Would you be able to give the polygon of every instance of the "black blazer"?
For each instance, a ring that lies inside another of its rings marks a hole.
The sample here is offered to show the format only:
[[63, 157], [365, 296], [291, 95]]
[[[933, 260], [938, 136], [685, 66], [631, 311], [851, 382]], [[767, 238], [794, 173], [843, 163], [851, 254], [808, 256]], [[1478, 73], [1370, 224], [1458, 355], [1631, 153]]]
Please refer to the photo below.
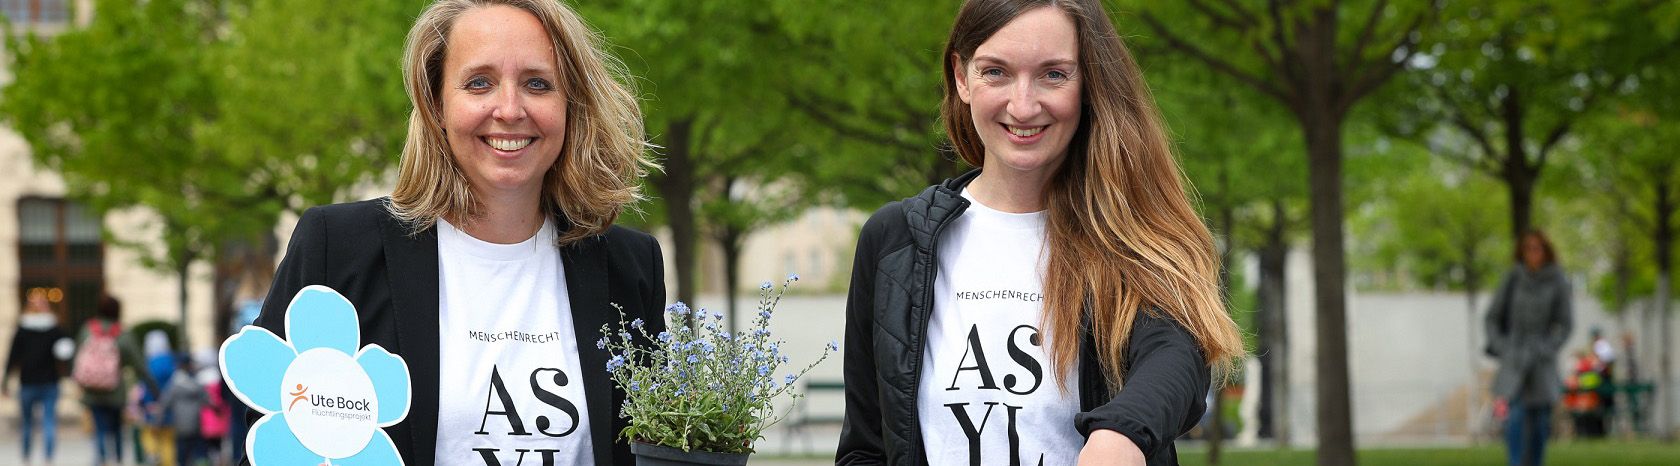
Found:
[[[376, 343], [405, 359], [411, 373], [412, 399], [408, 417], [387, 429], [406, 465], [434, 465], [440, 376], [439, 371], [439, 255], [435, 227], [413, 234], [386, 209], [387, 198], [310, 208], [300, 218], [256, 324], [284, 338], [284, 313], [293, 296], [306, 285], [331, 286], [356, 306], [363, 345]], [[617, 414], [625, 395], [612, 384], [605, 369], [608, 353], [595, 347], [602, 325], [619, 321], [610, 303], [618, 303], [631, 318], [643, 318], [651, 335], [665, 330], [662, 313], [665, 297], [662, 254], [656, 239], [646, 234], [614, 225], [605, 234], [583, 239], [560, 249], [579, 353], [596, 464], [634, 465], [627, 443], [614, 441], [626, 423]], [[261, 415], [254, 411], [248, 421], [254, 423]]]

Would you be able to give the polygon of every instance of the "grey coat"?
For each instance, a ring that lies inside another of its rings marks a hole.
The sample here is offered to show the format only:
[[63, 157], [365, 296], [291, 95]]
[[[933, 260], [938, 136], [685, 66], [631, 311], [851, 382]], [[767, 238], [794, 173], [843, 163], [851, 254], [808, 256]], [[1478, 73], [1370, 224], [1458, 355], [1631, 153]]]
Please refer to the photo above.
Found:
[[1555, 263], [1533, 272], [1520, 264], [1505, 274], [1490, 306], [1485, 321], [1489, 352], [1499, 361], [1499, 368], [1493, 382], [1493, 394], [1509, 401], [1533, 406], [1555, 404], [1561, 397], [1561, 381], [1558, 368], [1558, 355], [1572, 328], [1571, 290], [1567, 277]]
[[186, 371], [177, 371], [172, 377], [169, 385], [158, 402], [158, 406], [163, 410], [177, 436], [199, 436], [201, 427], [200, 410], [209, 403], [208, 394], [203, 386], [195, 380], [193, 373]]

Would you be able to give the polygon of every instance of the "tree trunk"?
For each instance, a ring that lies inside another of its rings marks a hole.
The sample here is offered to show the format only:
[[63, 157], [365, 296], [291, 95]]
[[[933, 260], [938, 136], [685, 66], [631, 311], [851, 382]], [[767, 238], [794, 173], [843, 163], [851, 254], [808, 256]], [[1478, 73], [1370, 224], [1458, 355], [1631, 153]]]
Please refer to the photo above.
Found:
[[244, 240], [231, 240], [223, 242], [216, 256], [213, 281], [212, 336], [218, 343], [231, 335], [234, 312], [243, 298], [262, 297], [272, 280], [275, 264], [273, 259], [278, 249], [278, 242], [271, 230], [252, 237], [255, 242]]
[[1506, 171], [1505, 180], [1511, 205], [1512, 238], [1513, 244], [1520, 244], [1522, 234], [1532, 228], [1531, 221], [1531, 211], [1535, 181], [1528, 169], [1519, 167], [1511, 167]]
[[1284, 236], [1287, 226], [1283, 202], [1279, 200], [1272, 200], [1273, 220], [1267, 234], [1267, 242], [1259, 251], [1258, 301], [1260, 306], [1259, 345], [1257, 352], [1261, 360], [1262, 370], [1261, 392], [1266, 394], [1260, 405], [1260, 436], [1275, 439], [1280, 448], [1287, 448], [1290, 444], [1288, 384], [1288, 352], [1286, 293], [1286, 263], [1289, 246]]
[[1615, 235], [1611, 268], [1614, 281], [1614, 312], [1619, 315], [1626, 314], [1631, 294], [1631, 284], [1633, 271], [1630, 257], [1631, 253], [1626, 237], [1622, 235]]
[[1478, 306], [1476, 298], [1481, 285], [1479, 271], [1477, 264], [1479, 253], [1478, 241], [1481, 239], [1473, 237], [1467, 232], [1461, 240], [1460, 252], [1463, 256], [1461, 268], [1465, 275], [1465, 286], [1468, 303], [1468, 312], [1473, 315], [1477, 313]]
[[176, 350], [180, 351], [191, 347], [188, 329], [188, 311], [189, 307], [188, 294], [190, 275], [190, 265], [194, 259], [195, 254], [187, 253], [177, 264], [178, 285], [177, 290], [179, 307], [176, 333], [178, 338]]
[[1350, 401], [1350, 382], [1347, 348], [1344, 229], [1341, 132], [1342, 116], [1332, 111], [1325, 91], [1309, 91], [1306, 114], [1299, 116], [1308, 148], [1315, 291], [1317, 353], [1316, 358], [1317, 420], [1320, 443], [1316, 459], [1319, 466], [1353, 466], [1356, 462]]
[[1475, 394], [1483, 392], [1479, 382], [1477, 363], [1483, 355], [1478, 337], [1478, 311], [1477, 294], [1480, 288], [1479, 271], [1476, 265], [1479, 252], [1476, 243], [1478, 239], [1466, 235], [1459, 240], [1463, 242], [1460, 249], [1462, 256], [1461, 268], [1465, 274], [1465, 293], [1467, 301], [1466, 327], [1467, 331], [1467, 372], [1466, 417], [1465, 426], [1470, 442], [1474, 445], [1478, 440], [1476, 434], [1479, 430], [1477, 413], [1482, 412], [1480, 407], [1473, 402]]
[[1522, 109], [1521, 96], [1515, 87], [1511, 87], [1501, 102], [1501, 116], [1505, 129], [1506, 156], [1501, 169], [1501, 175], [1507, 187], [1511, 210], [1512, 244], [1521, 245], [1521, 235], [1532, 228], [1531, 214], [1534, 190], [1541, 166], [1530, 164], [1526, 147], [1524, 143], [1523, 123], [1524, 115]]
[[1346, 317], [1344, 223], [1341, 132], [1351, 97], [1344, 94], [1345, 77], [1336, 64], [1337, 14], [1334, 4], [1312, 8], [1311, 16], [1296, 23], [1299, 80], [1293, 82], [1293, 93], [1299, 97], [1289, 104], [1304, 134], [1308, 156], [1316, 326], [1317, 351], [1315, 356], [1318, 448], [1316, 458], [1317, 466], [1354, 466], [1356, 462], [1351, 416]]
[[[1430, 16], [1419, 17], [1402, 31], [1399, 43], [1374, 59], [1365, 55], [1367, 29], [1350, 50], [1338, 50], [1340, 7], [1339, 2], [1318, 2], [1299, 8], [1273, 4], [1270, 9], [1272, 22], [1249, 32], [1241, 22], [1222, 21], [1220, 14], [1212, 14], [1219, 29], [1240, 29], [1244, 34], [1270, 30], [1280, 58], [1273, 59], [1261, 39], [1251, 43], [1266, 57], [1266, 72], [1254, 75], [1189, 44], [1147, 13], [1142, 17], [1158, 35], [1169, 38], [1169, 46], [1182, 51], [1279, 99], [1296, 117], [1305, 136], [1308, 157], [1313, 241], [1312, 248], [1318, 347], [1316, 358], [1317, 415], [1320, 444], [1316, 457], [1319, 466], [1353, 466], [1356, 460], [1352, 433], [1347, 356], [1344, 226], [1341, 133], [1346, 116], [1356, 103], [1389, 78], [1415, 51], [1418, 28], [1440, 8], [1432, 4]], [[1373, 28], [1379, 16], [1371, 16], [1367, 28]]]
[[[1221, 233], [1224, 240], [1220, 252], [1220, 264], [1219, 281], [1224, 294], [1224, 301], [1230, 304], [1233, 285], [1231, 281], [1231, 270], [1234, 252], [1234, 236], [1232, 232], [1234, 212], [1229, 197], [1230, 191], [1227, 167], [1221, 167], [1219, 177], [1222, 193], [1225, 199], [1220, 210]], [[1210, 432], [1208, 436], [1209, 449], [1206, 463], [1211, 466], [1219, 464], [1223, 441], [1225, 434], [1225, 425], [1223, 415], [1225, 402], [1223, 394], [1223, 387], [1216, 387], [1213, 394], [1212, 415], [1209, 425]]]
[[217, 342], [227, 338], [227, 323], [233, 307], [237, 300], [238, 289], [245, 276], [245, 268], [250, 265], [247, 260], [251, 254], [246, 251], [247, 245], [245, 241], [223, 241], [213, 264], [213, 275], [211, 335]]
[[727, 329], [730, 334], [734, 334], [741, 328], [737, 323], [738, 315], [738, 303], [737, 294], [740, 272], [739, 264], [744, 244], [744, 232], [738, 228], [731, 226], [726, 226], [718, 239], [719, 246], [723, 255], [725, 274], [724, 296], [727, 301]]
[[1347, 253], [1342, 243], [1342, 123], [1345, 119], [1342, 89], [1346, 84], [1336, 66], [1337, 8], [1326, 6], [1312, 9], [1312, 18], [1298, 23], [1300, 41], [1297, 47], [1302, 75], [1294, 91], [1301, 99], [1292, 105], [1307, 145], [1307, 179], [1312, 207], [1312, 276], [1317, 322], [1314, 329], [1319, 345], [1315, 359], [1319, 445], [1316, 462], [1320, 466], [1351, 466], [1356, 463], [1347, 367]]
[[676, 300], [693, 305], [695, 296], [696, 230], [696, 219], [693, 202], [695, 176], [691, 144], [693, 134], [694, 118], [690, 116], [673, 120], [667, 125], [663, 174], [655, 177], [655, 186], [665, 201], [666, 221], [670, 229], [676, 280]]
[[1675, 393], [1680, 390], [1675, 390], [1672, 385], [1673, 375], [1671, 356], [1672, 342], [1671, 328], [1672, 322], [1669, 312], [1670, 289], [1669, 282], [1671, 275], [1669, 270], [1663, 269], [1657, 274], [1656, 297], [1656, 311], [1659, 317], [1659, 380], [1656, 384], [1657, 404], [1663, 408], [1659, 413], [1659, 437], [1666, 442], [1675, 441], [1676, 404]]
[[1660, 379], [1656, 385], [1658, 389], [1661, 421], [1659, 431], [1663, 440], [1671, 442], [1675, 440], [1675, 424], [1677, 420], [1677, 410], [1675, 394], [1680, 391], [1673, 389], [1672, 344], [1672, 323], [1669, 307], [1671, 298], [1670, 282], [1672, 275], [1672, 247], [1675, 232], [1671, 220], [1676, 207], [1672, 202], [1672, 187], [1666, 175], [1668, 171], [1664, 171], [1657, 175], [1655, 190], [1656, 198], [1654, 215], [1655, 221], [1654, 241], [1656, 246], [1657, 264], [1656, 308], [1659, 318], [1660, 349], [1659, 362]]

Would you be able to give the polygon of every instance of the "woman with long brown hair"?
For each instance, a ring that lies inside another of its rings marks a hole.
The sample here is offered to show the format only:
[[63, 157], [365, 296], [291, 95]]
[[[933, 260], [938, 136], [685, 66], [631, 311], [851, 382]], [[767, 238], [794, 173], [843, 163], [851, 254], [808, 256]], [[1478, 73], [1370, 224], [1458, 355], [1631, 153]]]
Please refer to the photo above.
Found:
[[861, 231], [848, 302], [845, 365], [847, 408], [836, 464], [1177, 464], [1173, 440], [1201, 419], [1209, 386], [1244, 351], [1237, 328], [1224, 309], [1212, 237], [1193, 210], [1152, 99], [1139, 70], [1097, 0], [969, 0], [961, 7], [944, 53], [945, 91], [941, 112], [955, 153], [977, 169], [876, 211]]
[[1492, 386], [1494, 398], [1507, 406], [1505, 436], [1509, 465], [1543, 465], [1545, 445], [1550, 431], [1552, 409], [1560, 399], [1563, 385], [1557, 369], [1558, 356], [1573, 327], [1571, 288], [1566, 275], [1557, 262], [1554, 246], [1540, 230], [1529, 230], [1522, 235], [1515, 252], [1515, 264], [1504, 276], [1485, 317], [1488, 354], [1498, 360], [1499, 366]]

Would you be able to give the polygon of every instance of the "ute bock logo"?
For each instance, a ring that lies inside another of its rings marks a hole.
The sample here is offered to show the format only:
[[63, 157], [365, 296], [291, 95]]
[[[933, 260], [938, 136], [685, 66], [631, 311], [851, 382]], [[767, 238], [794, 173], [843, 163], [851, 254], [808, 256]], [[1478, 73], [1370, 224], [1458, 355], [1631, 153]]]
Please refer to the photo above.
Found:
[[365, 420], [370, 418], [373, 407], [372, 401], [365, 398], [348, 398], [341, 396], [335, 396], [319, 393], [309, 394], [309, 387], [300, 383], [293, 386], [295, 391], [287, 393], [292, 397], [286, 412], [290, 412], [301, 402], [307, 404], [309, 414], [348, 420]]
[[295, 389], [297, 391], [289, 393], [293, 397], [291, 402], [288, 406], [287, 411], [289, 412], [298, 402], [306, 400], [306, 394], [309, 389], [301, 384], [297, 384]]
[[301, 384], [296, 384], [295, 392], [288, 393], [293, 397], [287, 409], [289, 413], [299, 402], [307, 401], [311, 407], [320, 408], [329, 408], [341, 410], [366, 411], [372, 411], [371, 401], [364, 399], [355, 399], [317, 394], [313, 395], [307, 394], [309, 388]]

